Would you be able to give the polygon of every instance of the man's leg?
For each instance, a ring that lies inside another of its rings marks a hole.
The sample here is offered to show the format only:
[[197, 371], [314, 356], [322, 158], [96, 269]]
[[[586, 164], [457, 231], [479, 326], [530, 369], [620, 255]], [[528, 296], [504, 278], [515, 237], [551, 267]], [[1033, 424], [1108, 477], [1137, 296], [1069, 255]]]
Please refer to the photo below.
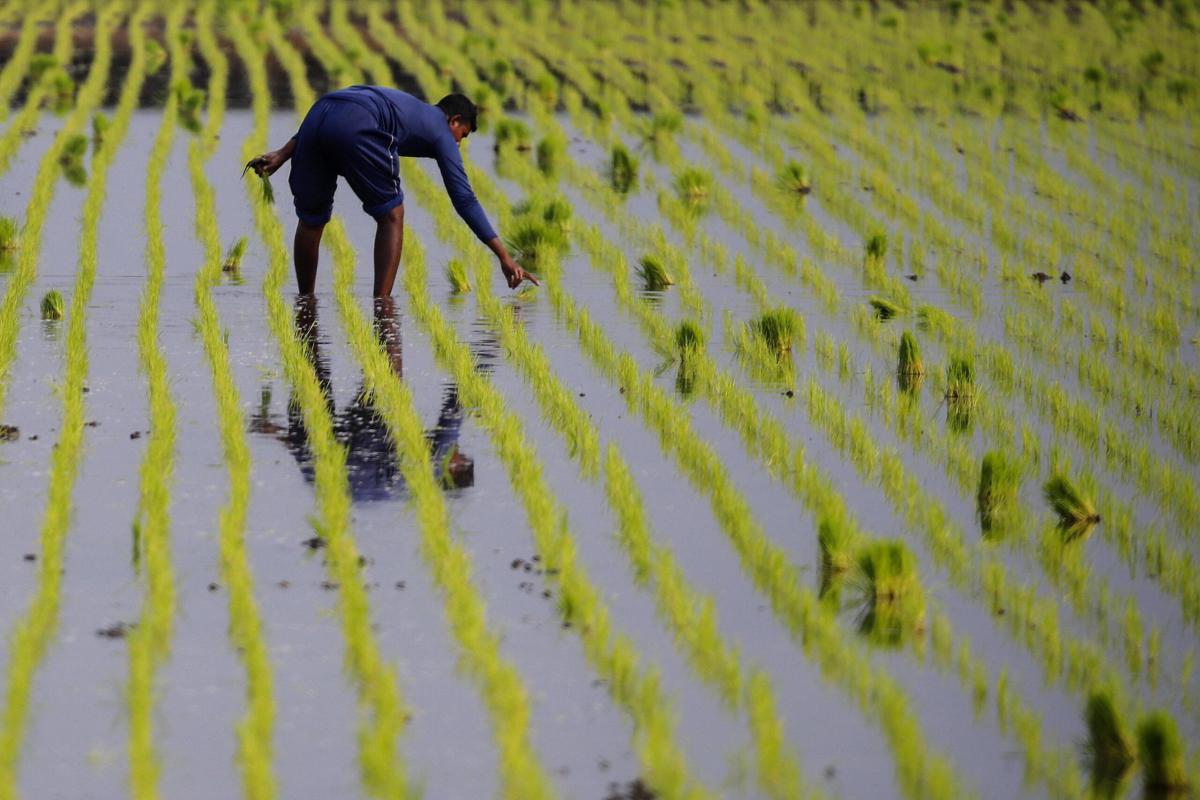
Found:
[[315, 282], [318, 263], [319, 247], [325, 224], [316, 225], [307, 223], [301, 220], [297, 226], [294, 241], [294, 259], [298, 290], [301, 295], [312, 295], [315, 290]]
[[374, 297], [387, 297], [391, 295], [401, 256], [403, 240], [404, 208], [402, 203], [377, 216], [377, 229], [374, 247]]

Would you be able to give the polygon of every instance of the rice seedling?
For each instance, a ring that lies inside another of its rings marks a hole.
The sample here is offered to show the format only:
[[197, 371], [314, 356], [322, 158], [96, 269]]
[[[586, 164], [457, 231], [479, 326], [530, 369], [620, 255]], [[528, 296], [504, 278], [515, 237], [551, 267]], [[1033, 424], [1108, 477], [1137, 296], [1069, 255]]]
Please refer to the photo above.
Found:
[[972, 401], [975, 397], [975, 372], [973, 360], [970, 356], [962, 354], [953, 354], [950, 358], [946, 367], [945, 382], [945, 395], [948, 400], [960, 402]]
[[802, 165], [794, 161], [788, 161], [778, 175], [777, 182], [784, 191], [790, 194], [803, 196], [811, 193], [811, 184], [808, 170]]
[[43, 296], [40, 306], [42, 319], [53, 321], [61, 320], [65, 311], [65, 304], [62, 295], [56, 290], [50, 290]]
[[8, 216], [0, 216], [0, 251], [10, 252], [17, 249], [20, 241], [20, 224], [15, 218]]
[[241, 263], [246, 251], [248, 244], [248, 239], [244, 236], [238, 238], [226, 251], [221, 263], [222, 272], [235, 274], [240, 272]]
[[637, 185], [639, 164], [635, 156], [621, 143], [617, 143], [612, 146], [609, 170], [609, 180], [614, 191], [622, 195], [626, 194]]
[[454, 258], [448, 261], [445, 270], [446, 277], [451, 286], [453, 293], [460, 294], [470, 292], [472, 287], [469, 279], [468, 270], [466, 263], [460, 259]]
[[773, 353], [780, 357], [789, 353], [794, 343], [802, 339], [803, 333], [803, 320], [793, 309], [780, 307], [762, 313], [749, 323], [749, 330], [756, 337]]
[[1190, 786], [1185, 759], [1185, 750], [1174, 719], [1165, 712], [1155, 711], [1143, 718], [1137, 727], [1137, 759], [1142, 771], [1143, 782], [1148, 796], [1161, 797], [1184, 796], [1189, 792]]
[[565, 239], [559, 230], [540, 219], [526, 214], [516, 218], [506, 227], [505, 238], [506, 247], [518, 262], [536, 269], [544, 269], [565, 248]]
[[642, 257], [638, 262], [637, 274], [642, 283], [644, 289], [648, 291], [660, 291], [675, 283], [674, 279], [668, 271], [659, 257], [649, 254]]
[[158, 41], [154, 39], [148, 39], [146, 43], [146, 56], [144, 64], [144, 68], [146, 76], [152, 76], [159, 72], [167, 60], [167, 54]]
[[172, 89], [175, 95], [179, 110], [179, 121], [188, 132], [197, 133], [201, 130], [201, 123], [199, 115], [205, 101], [205, 92], [201, 89], [194, 87], [188, 79], [182, 78], [174, 83]]
[[1060, 530], [1067, 542], [1085, 537], [1101, 519], [1089, 497], [1079, 490], [1069, 478], [1060, 473], [1054, 473], [1043, 486], [1044, 497], [1058, 518]]
[[1017, 501], [1021, 475], [1019, 466], [1015, 463], [1011, 456], [1002, 451], [990, 451], [982, 458], [978, 488], [976, 495], [976, 511], [984, 536], [1003, 533], [1013, 521], [1014, 507]]

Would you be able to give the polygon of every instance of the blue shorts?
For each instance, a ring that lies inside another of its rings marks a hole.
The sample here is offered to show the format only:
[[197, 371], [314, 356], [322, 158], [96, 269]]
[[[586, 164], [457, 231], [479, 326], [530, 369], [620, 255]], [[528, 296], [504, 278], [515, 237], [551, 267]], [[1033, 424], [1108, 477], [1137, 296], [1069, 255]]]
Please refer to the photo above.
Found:
[[399, 179], [399, 163], [393, 136], [381, 130], [372, 113], [355, 102], [326, 97], [317, 101], [306, 115], [297, 134], [289, 181], [297, 215], [303, 223], [323, 226], [331, 217], [338, 174], [344, 178], [361, 201], [365, 212], [377, 218], [402, 203], [404, 198]]

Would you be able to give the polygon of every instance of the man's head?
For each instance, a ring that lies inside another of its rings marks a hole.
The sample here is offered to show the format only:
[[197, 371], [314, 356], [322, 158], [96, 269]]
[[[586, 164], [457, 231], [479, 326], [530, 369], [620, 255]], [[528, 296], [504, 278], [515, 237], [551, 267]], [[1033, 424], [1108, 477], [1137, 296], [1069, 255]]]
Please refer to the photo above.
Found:
[[458, 143], [476, 128], [478, 108], [464, 94], [454, 93], [443, 97], [436, 105], [445, 115], [452, 134]]

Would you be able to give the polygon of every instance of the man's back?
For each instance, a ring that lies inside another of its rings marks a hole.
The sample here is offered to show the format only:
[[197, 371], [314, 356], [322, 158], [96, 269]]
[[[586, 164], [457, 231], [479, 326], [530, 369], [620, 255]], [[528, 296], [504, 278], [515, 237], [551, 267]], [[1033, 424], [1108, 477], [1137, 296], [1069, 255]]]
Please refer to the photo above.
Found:
[[379, 124], [380, 129], [395, 137], [395, 152], [399, 156], [436, 158], [440, 149], [456, 144], [446, 125], [445, 116], [441, 110], [412, 95], [391, 87], [356, 85], [327, 94], [329, 98], [354, 102], [372, 112]]

